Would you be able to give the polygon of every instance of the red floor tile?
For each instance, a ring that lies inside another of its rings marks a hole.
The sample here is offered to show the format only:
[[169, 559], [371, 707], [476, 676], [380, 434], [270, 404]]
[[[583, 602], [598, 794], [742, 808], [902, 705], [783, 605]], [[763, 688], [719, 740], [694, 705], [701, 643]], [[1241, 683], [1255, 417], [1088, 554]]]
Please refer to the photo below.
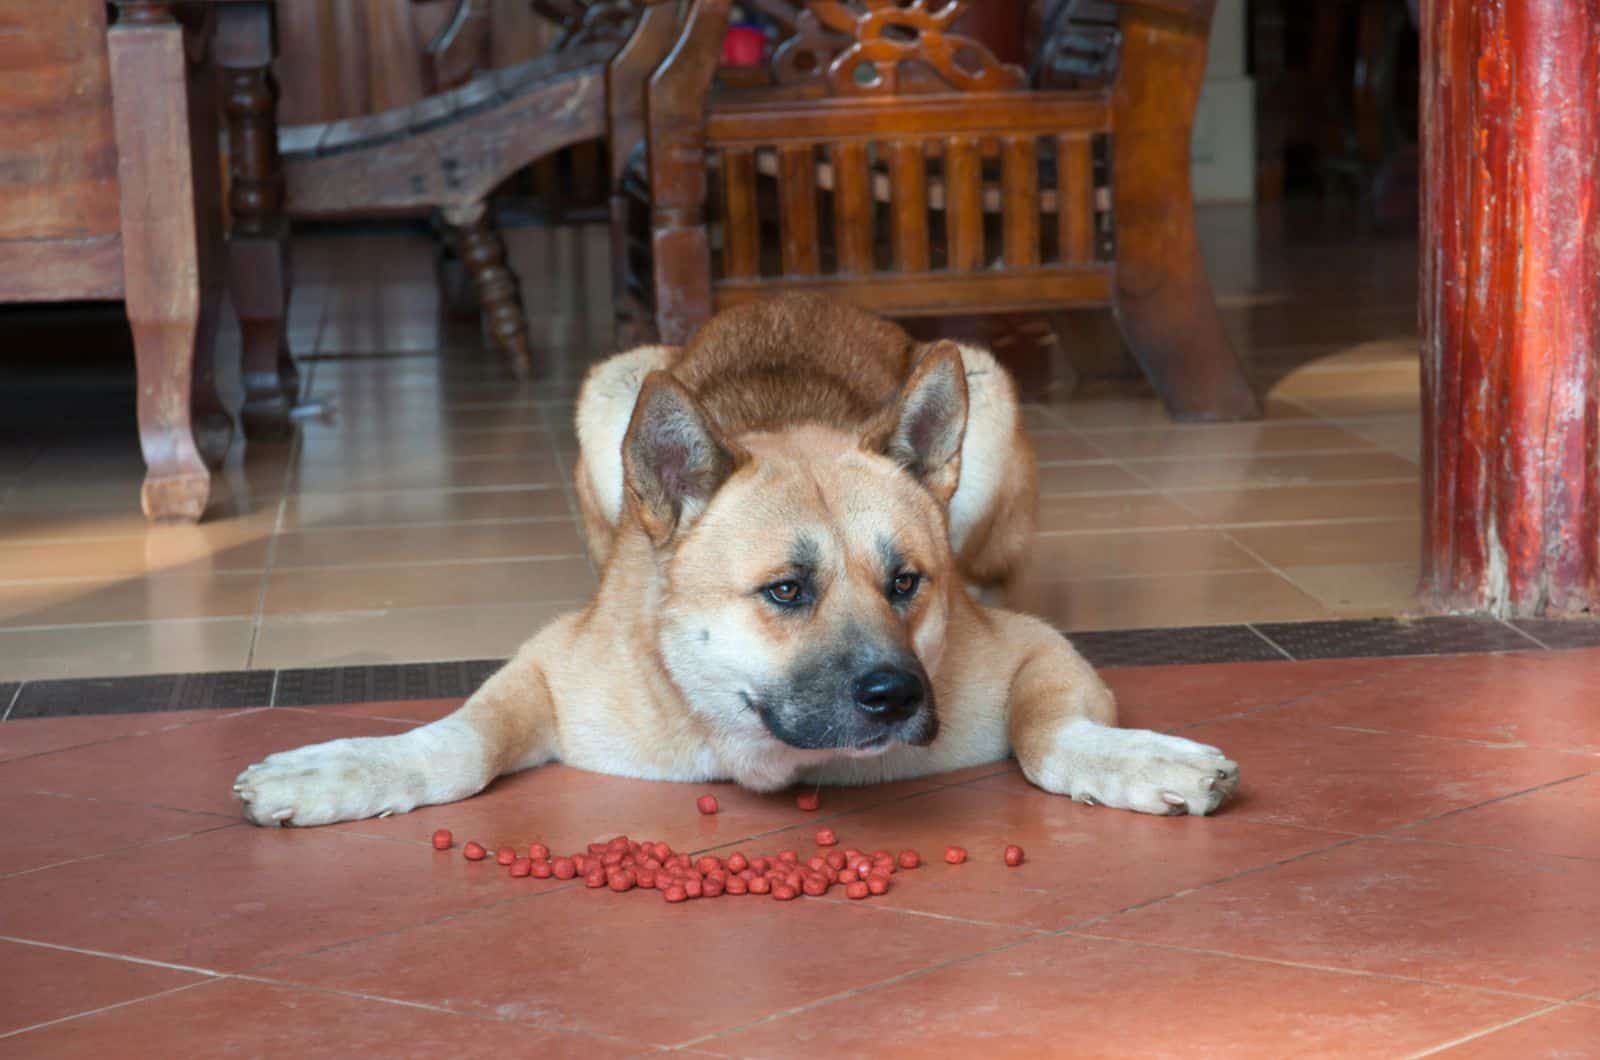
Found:
[[1119, 708], [1119, 724], [1130, 727], [1170, 730], [1242, 712], [1269, 709], [1318, 693], [1352, 685], [1364, 680], [1371, 664], [1366, 660], [1321, 660], [1302, 662], [1214, 664], [1103, 669], [1100, 673], [1116, 694]]
[[181, 711], [41, 719], [9, 720], [0, 724], [0, 763], [17, 758], [203, 722], [215, 722], [230, 713], [209, 710]]
[[1600, 863], [1373, 838], [1355, 843], [1124, 914], [1088, 929], [1093, 934], [1324, 966], [1412, 977], [1456, 985], [1501, 990], [1555, 999], [1571, 998], [1600, 987]]
[[459, 858], [419, 850], [414, 845], [368, 840], [323, 829], [263, 829], [241, 824], [209, 833], [0, 880], [0, 934], [214, 970], [239, 971], [288, 956], [382, 932], [393, 931], [519, 896], [501, 875], [481, 871]]
[[235, 777], [246, 767], [269, 753], [342, 737], [381, 735], [409, 729], [409, 724], [266, 708], [225, 717], [211, 723], [175, 728], [108, 743], [96, 744], [0, 765], [0, 784], [8, 788], [57, 792], [191, 810], [240, 817], [240, 805], [231, 788]]
[[131, 804], [41, 793], [0, 790], [0, 819], [6, 822], [6, 842], [0, 845], [0, 876], [229, 825], [215, 816]]
[[1356, 833], [1380, 831], [1577, 775], [1592, 766], [1583, 758], [1550, 750], [1497, 746], [1409, 734], [1290, 724], [1271, 716], [1208, 724], [1185, 732], [1188, 737], [1219, 747], [1242, 766], [1240, 796], [1224, 813], [1248, 819]]
[[1404, 830], [1398, 837], [1476, 846], [1528, 851], [1543, 854], [1600, 859], [1600, 772], [1493, 803]]
[[1520, 1060], [1574, 1060], [1600, 1055], [1600, 1010], [1573, 1006], [1542, 1014], [1474, 1039], [1438, 1054], [1449, 1060], [1500, 1060], [1505, 1057]]
[[0, 940], [0, 1036], [34, 1025], [204, 981], [206, 977], [189, 972], [97, 956]]
[[491, 1055], [524, 1055], [604, 1058], [632, 1055], [639, 1050], [628, 1043], [521, 1026], [512, 1027], [468, 1019], [440, 1011], [243, 980], [223, 980], [0, 1040], [0, 1057], [104, 1058], [109, 1056], [161, 1058], [363, 1056], [390, 1058]]
[[330, 713], [353, 716], [422, 723], [431, 722], [447, 715], [460, 707], [464, 700], [459, 698], [446, 699], [393, 701], [283, 709], [302, 709], [316, 713]]
[[[1338, 836], [1225, 818], [1166, 818], [1084, 806], [1038, 790], [1017, 774], [933, 793], [843, 817], [834, 824], [841, 847], [897, 852], [909, 847], [921, 853], [923, 866], [896, 875], [892, 892], [877, 900], [889, 907], [1052, 931], [1339, 842]], [[792, 846], [807, 857], [816, 851], [810, 831], [798, 831], [764, 839], [763, 850]], [[1023, 866], [1008, 869], [1001, 859], [1005, 845], [1021, 844], [1028, 858]], [[965, 846], [970, 860], [954, 867], [942, 861], [948, 845]]]
[[1393, 660], [1361, 684], [1312, 696], [1285, 707], [1279, 714], [1285, 719], [1310, 723], [1335, 724], [1529, 746], [1600, 755], [1600, 710], [1595, 710], [1596, 689], [1600, 684], [1600, 649], [1579, 651], [1492, 656], [1462, 656]]
[[260, 973], [278, 980], [447, 1007], [458, 1012], [538, 1020], [541, 1024], [666, 1044], [680, 1042], [761, 1018], [771, 1013], [1026, 937], [1011, 929], [905, 916], [891, 911], [803, 899], [784, 904], [760, 896], [726, 897], [668, 906], [655, 891], [638, 890], [622, 895], [570, 886], [527, 901], [281, 962]]
[[700, 1048], [740, 1057], [861, 1056], [886, 1052], [918, 1057], [1362, 1057], [1404, 1055], [1529, 1011], [1537, 1002], [1463, 990], [1071, 937], [1041, 940], [953, 965], [698, 1044]]

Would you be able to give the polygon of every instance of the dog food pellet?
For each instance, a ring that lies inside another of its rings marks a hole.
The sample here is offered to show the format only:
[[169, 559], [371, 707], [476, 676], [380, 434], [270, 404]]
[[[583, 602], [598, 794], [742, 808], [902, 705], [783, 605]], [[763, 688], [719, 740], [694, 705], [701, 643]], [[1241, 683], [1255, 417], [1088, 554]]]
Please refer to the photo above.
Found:
[[543, 860], [548, 860], [550, 857], [550, 852], [548, 847], [541, 843], [532, 843], [529, 848], [529, 858], [534, 861]]
[[873, 895], [882, 895], [888, 892], [890, 884], [889, 877], [875, 874], [868, 876], [864, 882], [866, 883], [869, 893]]
[[846, 885], [846, 895], [849, 899], [856, 900], [865, 899], [870, 893], [869, 885], [866, 881], [857, 879]]
[[967, 852], [964, 848], [957, 846], [948, 846], [944, 854], [944, 860], [950, 864], [961, 864], [967, 859]]
[[796, 887], [792, 886], [787, 883], [779, 883], [772, 887], [771, 894], [773, 899], [781, 901], [787, 901], [795, 899], [799, 893]]
[[798, 809], [809, 812], [818, 810], [820, 803], [820, 798], [819, 793], [815, 792], [797, 794], [796, 801], [796, 805]]
[[513, 848], [508, 846], [497, 849], [495, 857], [498, 864], [505, 866], [509, 866], [515, 860], [517, 856]]
[[818, 830], [815, 835], [815, 841], [818, 846], [834, 846], [838, 841], [835, 831], [830, 828], [824, 828]]
[[742, 876], [732, 876], [727, 881], [725, 887], [725, 893], [731, 896], [737, 896], [746, 894], [749, 888], [749, 884]]
[[1025, 856], [1022, 847], [1015, 845], [1010, 845], [1005, 848], [1003, 855], [1004, 863], [1009, 867], [1016, 867], [1022, 864]]
[[476, 861], [483, 860], [486, 856], [486, 851], [483, 846], [473, 841], [468, 841], [463, 848], [463, 855], [467, 860]]
[[632, 889], [637, 883], [637, 877], [631, 870], [624, 870], [613, 872], [607, 877], [607, 882], [611, 890], [617, 892], [624, 892]]
[[770, 892], [772, 885], [770, 880], [765, 876], [755, 876], [749, 881], [748, 886], [749, 893], [759, 895], [763, 895]]
[[703, 881], [697, 877], [691, 876], [684, 881], [684, 887], [687, 895], [691, 898], [701, 898], [704, 892], [704, 888]]
[[607, 882], [606, 874], [601, 870], [595, 870], [587, 873], [584, 877], [585, 886], [591, 889], [598, 889], [606, 886]]
[[699, 797], [696, 803], [698, 809], [701, 814], [709, 815], [716, 814], [719, 808], [717, 800], [715, 796], [707, 794]]
[[898, 864], [900, 868], [907, 869], [914, 869], [920, 866], [921, 862], [920, 856], [917, 851], [910, 849], [900, 852], [898, 859]]
[[739, 873], [743, 872], [749, 868], [751, 864], [745, 855], [741, 852], [734, 852], [727, 860], [726, 864], [729, 871], [735, 873]]
[[446, 829], [439, 829], [432, 834], [432, 844], [435, 850], [449, 850], [453, 845], [453, 837], [451, 832]]
[[683, 902], [687, 899], [688, 895], [685, 887], [679, 884], [673, 884], [662, 891], [663, 897], [666, 902], [673, 903], [679, 903]]
[[569, 857], [561, 857], [553, 860], [552, 865], [552, 872], [556, 879], [569, 880], [578, 875], [574, 859]]
[[781, 850], [777, 856], [777, 861], [791, 866], [798, 863], [798, 853], [793, 850]]
[[531, 859], [524, 857], [519, 857], [514, 859], [510, 865], [510, 876], [520, 878], [531, 875], [532, 863]]
[[544, 879], [550, 878], [553, 873], [553, 865], [547, 860], [531, 861], [530, 874], [533, 878]]
[[828, 891], [828, 884], [825, 878], [819, 875], [809, 875], [803, 880], [802, 887], [803, 892], [809, 896], [822, 896]]

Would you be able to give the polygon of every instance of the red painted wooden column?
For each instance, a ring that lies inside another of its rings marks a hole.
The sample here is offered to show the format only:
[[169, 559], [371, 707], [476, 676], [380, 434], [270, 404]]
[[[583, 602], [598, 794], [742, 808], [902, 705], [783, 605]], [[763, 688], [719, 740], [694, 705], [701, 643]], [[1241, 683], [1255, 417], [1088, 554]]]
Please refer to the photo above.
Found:
[[1597, 363], [1600, 359], [1600, 0], [1424, 0], [1422, 7], [1423, 174], [1422, 288], [1424, 481], [1423, 603], [1435, 609], [1529, 616], [1600, 612], [1600, 457], [1597, 451]]

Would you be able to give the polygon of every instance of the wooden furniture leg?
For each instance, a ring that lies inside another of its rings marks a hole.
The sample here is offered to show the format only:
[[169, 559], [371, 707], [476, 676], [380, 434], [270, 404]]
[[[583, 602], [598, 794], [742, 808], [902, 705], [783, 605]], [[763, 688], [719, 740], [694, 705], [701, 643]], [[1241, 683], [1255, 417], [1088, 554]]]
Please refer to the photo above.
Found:
[[263, 439], [282, 438], [292, 433], [291, 409], [298, 391], [298, 375], [287, 343], [286, 316], [290, 288], [287, 221], [284, 212], [284, 178], [280, 164], [275, 113], [278, 91], [270, 68], [276, 52], [273, 6], [268, 0], [218, 5], [217, 61], [222, 70], [230, 165], [229, 204], [233, 222], [229, 242], [228, 285], [240, 323], [245, 397], [241, 416], [247, 437]]
[[1209, 6], [1171, 0], [1121, 3], [1123, 49], [1113, 98], [1114, 126], [1111, 180], [1117, 233], [1114, 308], [1126, 342], [1173, 417], [1179, 420], [1233, 420], [1259, 417], [1261, 410], [1226, 334], [1204, 268], [1195, 231], [1190, 176], [1190, 132], [1204, 72]]
[[520, 381], [532, 376], [532, 356], [517, 278], [507, 264], [504, 243], [488, 215], [485, 203], [480, 201], [464, 207], [449, 207], [444, 210], [444, 220], [458, 232], [460, 256], [467, 268], [482, 306], [486, 325], [493, 342], [506, 358], [512, 374]]
[[118, 158], [126, 303], [137, 354], [139, 437], [148, 469], [141, 494], [144, 513], [154, 520], [198, 520], [207, 506], [211, 485], [207, 463], [219, 463], [232, 439], [233, 423], [217, 397], [213, 377], [214, 340], [220, 291], [220, 189], [213, 80], [187, 60], [185, 30], [173, 17], [168, 3], [119, 3], [120, 19], [107, 33]]
[[1421, 598], [1436, 610], [1486, 612], [1504, 617], [1594, 614], [1600, 607], [1600, 191], [1600, 94], [1600, 3], [1595, 0], [1526, 0], [1504, 5], [1460, 0], [1433, 0], [1422, 5], [1423, 206], [1421, 272], [1424, 528]]

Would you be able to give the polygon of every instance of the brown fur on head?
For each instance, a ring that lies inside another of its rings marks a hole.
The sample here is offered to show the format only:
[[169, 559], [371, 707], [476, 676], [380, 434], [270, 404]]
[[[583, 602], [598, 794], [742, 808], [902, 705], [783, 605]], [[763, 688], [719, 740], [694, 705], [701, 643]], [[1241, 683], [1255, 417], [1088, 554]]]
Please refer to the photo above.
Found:
[[664, 372], [647, 378], [622, 448], [630, 520], [653, 544], [662, 586], [657, 622], [662, 659], [693, 710], [723, 729], [764, 737], [766, 749], [784, 745], [802, 759], [882, 752], [898, 742], [927, 744], [939, 729], [931, 677], [942, 656], [952, 593], [963, 592], [949, 545], [945, 506], [956, 487], [967, 400], [960, 357], [953, 347], [931, 347], [898, 395], [861, 430], [809, 424], [724, 439], [690, 392]]

